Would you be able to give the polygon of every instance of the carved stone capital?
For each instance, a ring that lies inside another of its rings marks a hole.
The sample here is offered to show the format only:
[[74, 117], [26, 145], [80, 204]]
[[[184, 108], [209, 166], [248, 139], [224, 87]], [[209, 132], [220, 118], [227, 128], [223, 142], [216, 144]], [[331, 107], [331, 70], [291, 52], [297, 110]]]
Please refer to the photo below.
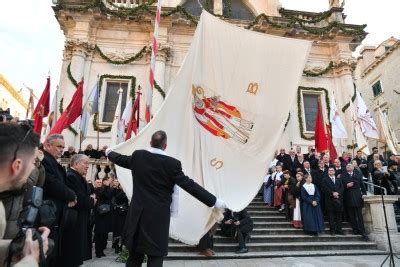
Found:
[[334, 65], [333, 69], [335, 74], [350, 74], [355, 70], [357, 63], [356, 59], [354, 58], [339, 58], [334, 61]]
[[78, 39], [70, 39], [65, 41], [64, 52], [64, 58], [69, 60], [72, 56], [77, 55], [87, 57], [93, 54], [95, 47], [95, 45], [91, 43], [85, 41], [81, 41]]
[[[170, 43], [161, 43], [159, 44], [158, 45], [158, 51], [157, 55], [156, 60], [159, 61], [167, 62], [170, 58], [172, 54], [172, 44]], [[147, 51], [146, 50], [149, 60], [151, 56], [151, 45], [149, 45], [149, 47]]]

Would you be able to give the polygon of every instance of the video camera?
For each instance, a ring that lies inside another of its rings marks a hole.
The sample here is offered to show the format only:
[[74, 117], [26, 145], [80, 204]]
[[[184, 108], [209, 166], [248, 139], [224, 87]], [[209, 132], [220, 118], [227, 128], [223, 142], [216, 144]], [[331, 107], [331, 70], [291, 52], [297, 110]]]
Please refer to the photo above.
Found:
[[[43, 189], [39, 187], [34, 186], [31, 191], [26, 200], [27, 204], [21, 212], [18, 219], [18, 225], [20, 229], [19, 233], [13, 240], [10, 245], [8, 260], [8, 265], [9, 267], [14, 257], [21, 258], [23, 253], [23, 249], [26, 237], [26, 231], [30, 228], [32, 231], [32, 240], [38, 240], [41, 248], [40, 259], [39, 265], [44, 267], [45, 261], [45, 256], [43, 252], [41, 235], [37, 228], [43, 226], [50, 228], [56, 218], [55, 214], [56, 208], [52, 201], [43, 201]], [[48, 248], [47, 255], [50, 255], [54, 247], [54, 241], [48, 238]]]

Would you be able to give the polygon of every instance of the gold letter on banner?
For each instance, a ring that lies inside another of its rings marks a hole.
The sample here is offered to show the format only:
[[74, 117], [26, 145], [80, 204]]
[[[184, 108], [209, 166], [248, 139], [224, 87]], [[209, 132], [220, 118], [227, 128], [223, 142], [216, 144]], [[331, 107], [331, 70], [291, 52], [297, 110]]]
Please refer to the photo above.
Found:
[[217, 170], [223, 167], [223, 161], [218, 160], [215, 158], [210, 161], [211, 166], [215, 167]]
[[256, 95], [258, 90], [258, 83], [250, 83], [246, 92]]

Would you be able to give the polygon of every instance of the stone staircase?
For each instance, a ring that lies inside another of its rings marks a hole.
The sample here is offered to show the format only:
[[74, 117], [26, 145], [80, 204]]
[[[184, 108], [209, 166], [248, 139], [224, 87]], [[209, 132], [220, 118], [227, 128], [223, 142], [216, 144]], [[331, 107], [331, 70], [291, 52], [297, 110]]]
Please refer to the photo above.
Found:
[[[350, 225], [345, 222], [343, 229], [346, 235], [342, 236], [331, 236], [328, 234], [322, 234], [317, 237], [309, 236], [304, 234], [302, 229], [295, 229], [290, 222], [286, 221], [285, 215], [280, 213], [275, 209], [266, 207], [261, 197], [257, 196], [250, 204], [247, 209], [254, 222], [254, 229], [251, 235], [250, 242], [247, 244], [249, 252], [245, 254], [236, 254], [237, 243], [230, 238], [224, 237], [217, 234], [214, 237], [214, 250], [216, 254], [212, 259], [258, 258], [278, 257], [323, 256], [348, 255], [382, 255], [386, 252], [377, 249], [376, 243], [369, 241], [363, 241], [361, 236], [352, 235]], [[186, 245], [171, 239], [169, 246], [169, 254], [167, 259], [175, 260], [180, 259], [184, 260], [195, 259], [207, 259], [199, 254], [195, 247]], [[326, 222], [326, 233], [328, 233], [328, 225]]]

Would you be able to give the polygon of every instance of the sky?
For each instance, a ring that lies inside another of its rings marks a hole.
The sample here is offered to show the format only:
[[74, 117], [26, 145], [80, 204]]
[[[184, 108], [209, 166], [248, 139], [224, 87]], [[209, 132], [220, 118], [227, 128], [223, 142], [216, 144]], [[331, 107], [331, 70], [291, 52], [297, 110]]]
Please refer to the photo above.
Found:
[[[62, 61], [62, 53], [65, 38], [54, 16], [51, 0], [23, 0], [18, 2], [12, 1], [2, 1], [0, 11], [0, 71], [16, 89], [23, 88], [25, 84], [33, 88], [38, 98], [43, 91], [48, 73], [51, 72], [53, 92], [59, 80]], [[370, 33], [362, 43], [369, 45], [377, 45], [386, 39], [392, 36], [400, 39], [399, 27], [400, 21], [398, 12], [400, 7], [400, 0], [346, 0], [345, 7], [346, 23], [355, 24], [368, 24], [366, 31]], [[327, 10], [329, 0], [279, 0], [284, 8], [298, 10], [319, 12]]]

